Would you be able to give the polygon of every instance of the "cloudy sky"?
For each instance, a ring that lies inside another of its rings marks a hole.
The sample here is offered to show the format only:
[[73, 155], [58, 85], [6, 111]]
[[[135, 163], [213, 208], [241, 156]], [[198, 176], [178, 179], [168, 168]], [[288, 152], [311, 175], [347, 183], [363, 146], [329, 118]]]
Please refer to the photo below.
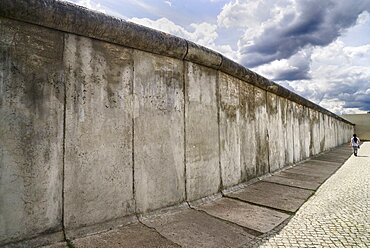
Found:
[[130, 21], [188, 39], [219, 52], [252, 70], [270, 79], [329, 110], [338, 114], [351, 113], [365, 113], [370, 111], [370, 0], [68, 0], [68, 1]]

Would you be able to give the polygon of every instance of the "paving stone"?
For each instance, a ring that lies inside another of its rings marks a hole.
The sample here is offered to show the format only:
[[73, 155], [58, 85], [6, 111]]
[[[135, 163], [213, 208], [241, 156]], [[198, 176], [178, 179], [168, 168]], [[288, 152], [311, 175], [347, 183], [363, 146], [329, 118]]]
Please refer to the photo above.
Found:
[[313, 193], [313, 190], [301, 189], [273, 183], [260, 181], [251, 185], [239, 192], [228, 194], [228, 196], [234, 198], [253, 203], [273, 208], [291, 212], [295, 212]]
[[277, 211], [236, 200], [227, 198], [221, 198], [219, 200], [202, 205], [196, 208], [206, 212], [209, 214], [217, 217], [237, 224], [262, 233], [268, 232], [277, 226], [290, 217], [290, 215]]
[[169, 213], [148, 219], [142, 220], [143, 223], [148, 226], [154, 228], [163, 236], [184, 247], [239, 247], [251, 241], [255, 236], [251, 235], [243, 228], [235, 224], [227, 222], [211, 216], [201, 211], [197, 211], [192, 209], [188, 209], [174, 213]]
[[68, 248], [68, 246], [66, 242], [58, 242], [60, 243], [51, 244], [53, 245], [44, 246], [38, 247], [41, 248]]
[[[300, 247], [370, 247], [370, 227], [369, 223], [370, 201], [370, 157], [357, 157], [351, 156], [340, 169], [321, 186], [315, 194], [299, 210], [286, 226], [280, 230], [262, 238], [252, 246], [255, 247], [278, 247], [281, 245], [285, 245], [287, 241], [291, 242], [298, 242]], [[370, 154], [370, 142], [365, 142], [361, 148], [363, 153]]]
[[318, 155], [320, 156], [315, 157], [315, 160], [319, 160], [332, 162], [341, 163], [341, 164], [345, 162], [348, 158], [350, 156], [337, 154], [333, 154], [327, 153], [329, 154]]
[[292, 173], [285, 171], [284, 171], [269, 177], [264, 178], [263, 181], [272, 182], [282, 184], [284, 185], [298, 187], [313, 190], [315, 190], [323, 183], [324, 179], [320, 177], [310, 176], [312, 175], [300, 174]]
[[309, 166], [310, 165], [304, 166], [300, 165], [300, 166], [293, 167], [285, 171], [291, 173], [292, 173], [305, 175], [317, 177], [323, 180], [324, 181], [336, 171], [336, 169], [324, 167], [312, 166], [313, 165]]
[[137, 248], [141, 247], [145, 248], [158, 247], [174, 248], [179, 246], [171, 241], [164, 238], [158, 232], [139, 223], [126, 226], [122, 228], [91, 236], [89, 236], [72, 241], [75, 248], [100, 248], [104, 247], [115, 248]]

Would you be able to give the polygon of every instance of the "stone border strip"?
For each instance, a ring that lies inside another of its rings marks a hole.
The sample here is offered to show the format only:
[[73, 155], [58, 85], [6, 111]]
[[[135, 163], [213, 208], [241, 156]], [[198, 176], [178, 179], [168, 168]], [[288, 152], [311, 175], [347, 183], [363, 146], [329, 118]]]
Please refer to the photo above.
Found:
[[0, 16], [46, 27], [66, 32], [101, 40], [136, 49], [152, 53], [189, 61], [222, 71], [255, 86], [295, 102], [333, 117], [343, 122], [353, 125], [354, 124], [346, 120], [310, 101], [267, 79], [253, 72], [239, 64], [214, 51], [184, 39], [139, 25], [76, 5], [71, 3], [53, 0], [1, 0], [0, 12]]

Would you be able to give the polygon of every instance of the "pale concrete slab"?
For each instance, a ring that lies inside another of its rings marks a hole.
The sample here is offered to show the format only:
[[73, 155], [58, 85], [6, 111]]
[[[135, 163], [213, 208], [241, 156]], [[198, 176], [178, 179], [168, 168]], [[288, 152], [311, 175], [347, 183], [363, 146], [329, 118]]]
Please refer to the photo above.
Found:
[[187, 200], [192, 201], [217, 193], [220, 187], [221, 180], [219, 161], [219, 134], [218, 117], [217, 94], [217, 72], [209, 68], [205, 67], [189, 62], [185, 62], [185, 113], [186, 167], [186, 182]]
[[219, 86], [220, 104], [219, 109], [220, 117], [220, 157], [222, 181], [224, 187], [229, 187], [240, 183], [242, 178], [242, 172], [240, 154], [241, 154], [240, 147], [241, 140], [240, 129], [240, 98], [239, 100], [240, 92], [240, 80], [223, 73], [219, 73]]
[[41, 248], [68, 248], [68, 246], [66, 242], [58, 242], [60, 243], [57, 243], [50, 245], [38, 247]]
[[239, 98], [240, 104], [240, 129], [239, 127], [240, 135], [240, 164], [242, 168], [242, 180], [248, 180], [256, 177], [257, 173], [257, 165], [256, 160], [257, 154], [256, 127], [255, 104], [254, 94], [255, 90], [253, 85], [242, 83], [240, 83], [240, 94]]
[[254, 238], [254, 236], [250, 234], [243, 228], [237, 225], [220, 220], [203, 212], [190, 209], [174, 213], [168, 213], [154, 218], [143, 220], [142, 221], [145, 225], [154, 228], [162, 235], [168, 239], [184, 247], [207, 247], [211, 248], [216, 247], [239, 247], [246, 244]]
[[287, 170], [286, 171], [290, 173], [299, 174], [304, 175], [317, 177], [323, 179], [321, 180], [326, 180], [335, 170], [324, 168], [317, 168], [310, 166], [312, 167], [306, 166], [308, 167], [302, 166], [296, 166], [298, 167], [294, 167]]
[[258, 176], [260, 176], [265, 174], [269, 172], [269, 162], [268, 158], [269, 152], [268, 127], [268, 119], [267, 108], [266, 106], [267, 102], [266, 97], [267, 99], [266, 91], [256, 87], [254, 88], [255, 98], [255, 107], [256, 141], [256, 154], [257, 152], [256, 161], [256, 167], [257, 165], [256, 172]]
[[301, 189], [273, 183], [260, 181], [251, 185], [244, 189], [239, 192], [232, 193], [227, 195], [230, 197], [257, 204], [285, 211], [292, 212], [297, 211], [300, 206], [313, 194], [313, 191], [305, 189]]
[[315, 160], [319, 160], [332, 162], [341, 163], [341, 164], [345, 162], [349, 157], [348, 155], [343, 155], [336, 153], [338, 154], [327, 153], [329, 154], [323, 154], [316, 157], [315, 156]]
[[131, 49], [100, 41], [71, 34], [67, 34], [65, 38], [64, 60], [66, 84], [65, 151], [64, 192], [64, 222], [68, 237], [76, 237], [85, 232], [78, 229], [96, 225], [99, 232], [99, 224], [115, 220], [124, 216], [131, 214], [135, 211], [135, 205], [133, 197], [133, 178], [132, 139], [133, 135], [131, 97], [134, 64]]
[[136, 212], [141, 213], [177, 204], [185, 200], [184, 155], [184, 85], [183, 64], [181, 61], [162, 56], [158, 56], [140, 51], [134, 51], [134, 58], [135, 67], [134, 78], [134, 131], [134, 179], [136, 203]]
[[[58, 232], [62, 229], [61, 223], [62, 215], [63, 128], [64, 105], [63, 46], [63, 34], [57, 31], [0, 17], [0, 150], [0, 246], [10, 242], [24, 241], [37, 235]], [[49, 241], [58, 241], [62, 235], [48, 235]], [[3, 10], [3, 0], [0, 7]]]
[[316, 190], [321, 184], [324, 180], [322, 177], [318, 177], [312, 176], [308, 174], [301, 174], [291, 173], [284, 171], [272, 176], [264, 178], [263, 181], [272, 182], [282, 184], [284, 185], [297, 187], [304, 188], [312, 190]]
[[265, 233], [270, 231], [277, 226], [287, 219], [290, 215], [273, 210], [267, 208], [254, 205], [244, 202], [224, 197], [219, 200], [202, 205], [196, 208], [206, 212], [209, 214], [217, 217], [237, 224], [256, 231], [261, 233]]
[[158, 232], [139, 223], [138, 224], [134, 224], [123, 227], [122, 228], [99, 234], [78, 239], [72, 241], [74, 248], [101, 248], [105, 247], [114, 248], [145, 248], [160, 247], [175, 248], [180, 246], [161, 236]]

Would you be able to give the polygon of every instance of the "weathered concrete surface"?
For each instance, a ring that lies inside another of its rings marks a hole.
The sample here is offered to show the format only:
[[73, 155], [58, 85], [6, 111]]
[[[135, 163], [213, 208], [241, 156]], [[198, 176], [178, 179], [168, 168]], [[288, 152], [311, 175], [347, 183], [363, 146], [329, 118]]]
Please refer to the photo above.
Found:
[[287, 105], [286, 114], [286, 125], [285, 129], [286, 135], [284, 139], [285, 149], [285, 165], [289, 165], [293, 164], [294, 160], [294, 149], [295, 151], [294, 142], [294, 109], [293, 102], [286, 100], [286, 107]]
[[324, 180], [327, 178], [336, 171], [337, 168], [331, 168], [320, 166], [296, 166], [296, 167], [289, 169], [289, 173], [301, 174], [305, 175], [309, 175], [321, 178]]
[[272, 183], [260, 181], [251, 185], [245, 189], [234, 193], [228, 194], [229, 197], [242, 200], [243, 201], [249, 202], [273, 208], [291, 212], [295, 212], [313, 193], [313, 191], [304, 189], [295, 188], [283, 185]]
[[261, 233], [265, 233], [270, 231], [277, 226], [287, 219], [290, 215], [266, 208], [254, 205], [240, 201], [232, 199], [226, 198], [222, 198], [222, 199], [199, 206], [197, 209], [205, 211], [209, 214], [247, 228]]
[[[62, 239], [62, 181], [63, 155], [63, 106], [64, 102], [63, 69], [63, 33], [11, 20], [0, 18], [0, 146], [0, 246], [12, 241], [31, 238], [42, 234], [57, 233], [48, 237], [54, 242]], [[39, 242], [45, 242], [41, 238]]]
[[308, 189], [312, 190], [316, 190], [323, 182], [326, 178], [319, 177], [308, 175], [310, 174], [302, 174], [290, 173], [290, 170], [287, 170], [274, 175], [273, 176], [264, 178], [263, 181], [271, 182], [285, 185]]
[[224, 187], [229, 187], [237, 184], [241, 182], [242, 174], [241, 162], [240, 155], [241, 157], [240, 144], [241, 144], [240, 137], [240, 127], [239, 92], [239, 88], [240, 80], [223, 73], [219, 73], [220, 109], [220, 118], [219, 122], [220, 128], [220, 150], [222, 182]]
[[58, 242], [60, 243], [57, 243], [50, 245], [38, 247], [41, 248], [68, 248], [68, 246], [66, 242]]
[[[286, 165], [331, 148], [349, 139], [353, 132], [352, 125], [333, 114], [243, 67], [219, 54], [191, 42], [66, 3], [48, 0], [39, 1], [3, 0], [0, 7], [1, 24], [1, 106], [1, 174], [0, 181], [2, 194], [0, 198], [0, 242], [26, 240], [42, 234], [60, 237], [63, 217], [68, 237], [102, 230], [125, 223], [134, 212], [141, 213], [187, 201], [192, 201], [218, 193], [228, 187], [281, 168]], [[311, 111], [318, 111], [317, 124], [315, 118]]]
[[294, 162], [298, 162], [302, 160], [302, 152], [304, 148], [302, 146], [303, 141], [301, 136], [305, 134], [301, 131], [302, 127], [303, 111], [303, 106], [296, 103], [293, 103], [293, 140], [294, 158]]
[[50, 0], [36, 1], [8, 0], [2, 0], [2, 8], [0, 8], [0, 16], [2, 16], [59, 30], [84, 36], [98, 39], [136, 49], [180, 59], [186, 59], [196, 63], [218, 69], [235, 77], [248, 82], [270, 92], [282, 97], [298, 103], [302, 105], [319, 111], [338, 120], [351, 124], [344, 119], [286, 89], [283, 87], [267, 79], [262, 77], [231, 60], [215, 52], [180, 38], [139, 25], [116, 18], [66, 2]]
[[256, 129], [255, 102], [255, 98], [254, 94], [255, 90], [253, 85], [247, 84], [244, 82], [240, 82], [240, 88], [239, 92], [240, 96], [240, 125], [239, 129], [240, 141], [240, 163], [242, 170], [242, 180], [248, 180], [257, 177], [257, 164], [256, 160], [257, 156]]
[[315, 157], [315, 160], [321, 160], [331, 162], [342, 163], [348, 159], [349, 157], [348, 155], [338, 154], [325, 154]]
[[268, 127], [268, 141], [269, 145], [268, 149], [269, 153], [268, 155], [269, 163], [269, 171], [272, 172], [277, 170], [284, 166], [285, 162], [285, 145], [284, 140], [286, 139], [283, 127], [284, 123], [283, 119], [285, 114], [285, 109], [281, 102], [281, 98], [274, 94], [267, 92], [267, 105]]
[[65, 160], [64, 219], [66, 228], [70, 236], [75, 236], [76, 229], [113, 220], [131, 214], [135, 211], [133, 198], [132, 155], [132, 126], [131, 93], [133, 77], [133, 61], [132, 50], [99, 41], [72, 35], [66, 35], [64, 58], [65, 62], [67, 86], [66, 99]]
[[143, 220], [142, 221], [145, 225], [154, 228], [162, 235], [168, 239], [183, 247], [239, 247], [247, 243], [254, 237], [241, 227], [237, 225], [220, 220], [202, 212], [190, 209], [179, 212], [169, 213], [154, 218]]
[[185, 111], [186, 167], [187, 198], [189, 201], [198, 199], [218, 192], [221, 184], [220, 180], [219, 153], [219, 138], [218, 121], [217, 98], [216, 94], [217, 90], [217, 74], [214, 70], [192, 63], [185, 62], [186, 73], [185, 86]]
[[257, 147], [256, 150], [257, 156], [256, 154], [257, 176], [263, 175], [269, 172], [269, 161], [268, 157], [269, 153], [269, 134], [267, 129], [268, 127], [268, 117], [266, 107], [266, 91], [263, 90], [256, 87], [254, 90], [255, 96], [255, 106], [256, 128], [256, 143]]
[[178, 204], [185, 200], [184, 155], [184, 94], [183, 90], [184, 86], [183, 63], [180, 61], [165, 57], [160, 57], [140, 51], [135, 51], [135, 71], [134, 75], [135, 79], [134, 84], [135, 103], [134, 136], [134, 155], [135, 167], [133, 172], [135, 176], [134, 180], [136, 205], [136, 211], [140, 213], [156, 209], [167, 206]]
[[180, 246], [163, 237], [158, 232], [139, 223], [130, 225], [114, 230], [100, 234], [86, 237], [78, 239], [73, 241], [73, 246], [76, 248], [99, 248], [103, 247], [116, 248], [143, 248], [162, 247], [171, 248], [180, 247]]
[[[126, 247], [126, 245], [133, 247], [139, 247], [147, 245], [147, 244], [160, 247], [165, 247], [177, 244], [186, 247], [241, 247], [250, 247], [257, 242], [270, 233], [276, 233], [282, 225], [285, 225], [287, 219], [290, 215], [277, 210], [275, 206], [271, 207], [263, 207], [252, 204], [236, 199], [231, 199], [227, 197], [223, 197], [211, 202], [207, 202], [200, 205], [192, 205], [194, 209], [189, 209], [186, 204], [181, 208], [171, 208], [157, 211], [140, 217], [140, 221], [145, 225], [135, 224], [111, 231], [72, 241], [76, 247]], [[327, 175], [317, 176], [313, 176], [309, 174], [301, 174], [291, 173], [291, 171], [297, 168], [311, 168], [320, 173], [319, 168], [328, 169], [337, 168], [337, 163], [315, 160], [310, 160], [295, 167], [291, 168], [269, 177], [265, 177], [265, 180], [276, 178], [283, 178], [279, 174], [285, 176], [289, 180], [294, 179], [301, 182], [320, 182], [320, 184], [326, 179]], [[351, 152], [349, 147], [340, 147], [325, 154], [333, 154], [339, 153], [349, 154]], [[58, 244], [46, 248], [58, 248], [65, 247], [64, 244]], [[267, 194], [271, 193], [271, 187], [265, 187], [263, 191]], [[140, 239], [137, 243], [132, 239], [136, 236]], [[287, 186], [285, 190], [290, 188], [295, 189], [296, 186]], [[246, 187], [253, 188], [259, 182]], [[307, 167], [303, 165], [307, 163]]]

